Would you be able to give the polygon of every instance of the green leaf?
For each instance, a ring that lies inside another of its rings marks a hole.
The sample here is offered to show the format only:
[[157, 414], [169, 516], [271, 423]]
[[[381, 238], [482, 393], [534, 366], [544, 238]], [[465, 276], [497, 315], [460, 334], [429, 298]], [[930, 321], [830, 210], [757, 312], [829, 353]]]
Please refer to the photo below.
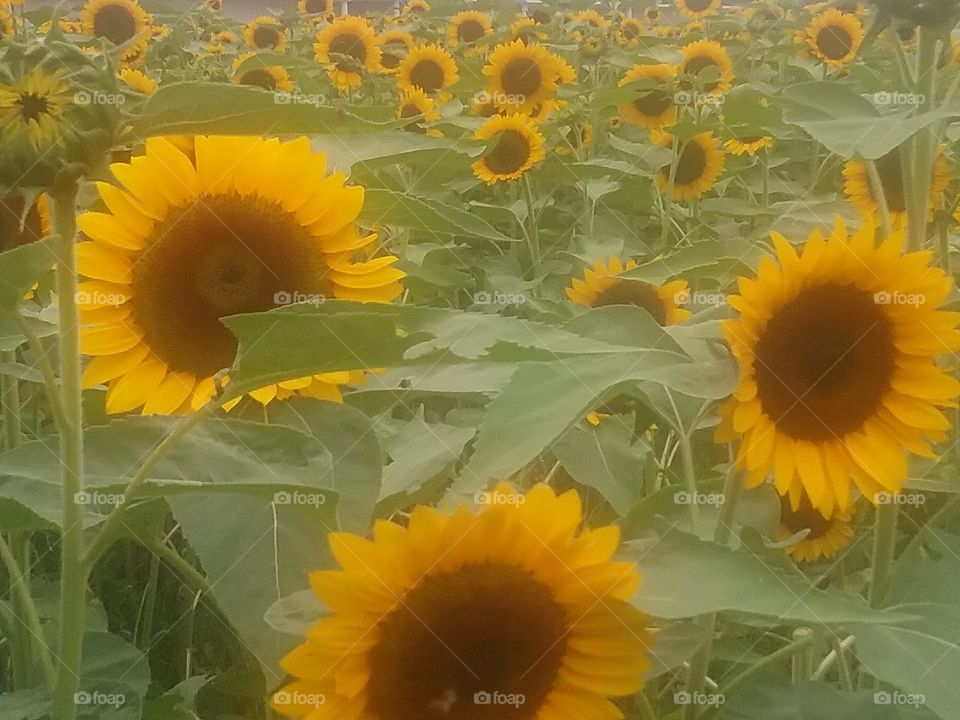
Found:
[[466, 162], [466, 146], [448, 138], [434, 138], [400, 130], [391, 130], [358, 135], [321, 135], [311, 141], [313, 148], [326, 154], [330, 169], [346, 171], [360, 163], [371, 170], [395, 163], [415, 166], [426, 163], [432, 164], [449, 155], [451, 162]]
[[684, 662], [688, 661], [707, 639], [707, 634], [704, 629], [692, 622], [677, 622], [668, 625], [662, 629], [655, 632], [653, 646], [650, 651], [651, 667], [644, 675], [645, 680], [650, 680], [665, 674], [681, 666]]

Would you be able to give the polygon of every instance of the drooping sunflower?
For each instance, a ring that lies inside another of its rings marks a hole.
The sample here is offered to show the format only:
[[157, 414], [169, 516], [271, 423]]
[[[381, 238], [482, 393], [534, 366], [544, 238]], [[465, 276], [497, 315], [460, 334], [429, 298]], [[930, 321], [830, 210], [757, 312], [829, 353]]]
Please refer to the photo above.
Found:
[[294, 679], [271, 696], [271, 707], [284, 716], [328, 720], [345, 717], [360, 720], [422, 720], [426, 718], [489, 720], [508, 717], [562, 720], [570, 717], [619, 719], [623, 713], [607, 698], [632, 694], [642, 688], [652, 640], [646, 616], [627, 602], [641, 580], [633, 565], [612, 560], [620, 540], [617, 526], [583, 529], [582, 503], [574, 490], [559, 495], [542, 483], [523, 495], [501, 483], [476, 513], [463, 506], [448, 516], [429, 506], [415, 506], [405, 527], [383, 519], [374, 524], [372, 541], [349, 533], [331, 533], [330, 546], [341, 570], [312, 572], [309, 584], [331, 613], [307, 630], [306, 641], [283, 659], [280, 666]]
[[450, 53], [437, 44], [423, 44], [413, 49], [401, 62], [397, 70], [397, 85], [401, 92], [414, 88], [418, 88], [431, 95], [437, 94], [458, 81], [459, 73], [456, 62]]
[[[898, 226], [906, 221], [907, 205], [901, 165], [901, 154], [899, 148], [894, 149], [874, 162], [891, 222], [894, 226]], [[864, 218], [880, 223], [880, 199], [874, 191], [867, 164], [852, 160], [845, 163], [843, 169], [845, 195]], [[930, 188], [928, 204], [928, 212], [932, 214], [951, 179], [950, 166], [941, 147], [936, 156]]]
[[784, 541], [805, 530], [809, 531], [807, 535], [797, 543], [787, 548], [786, 552], [798, 562], [813, 562], [834, 557], [848, 545], [854, 534], [852, 525], [853, 509], [849, 508], [835, 512], [832, 517], [826, 517], [818, 510], [813, 507], [805, 495], [801, 496], [795, 507], [789, 497], [781, 497], [781, 513], [777, 539]]
[[752, 157], [757, 153], [763, 150], [767, 150], [773, 148], [773, 140], [772, 136], [758, 135], [756, 136], [744, 136], [736, 137], [726, 141], [724, 145], [729, 153], [736, 156], [747, 154]]
[[493, 27], [489, 17], [486, 13], [472, 10], [465, 10], [456, 14], [450, 21], [447, 32], [447, 39], [449, 47], [455, 47], [459, 45], [471, 45], [493, 32]]
[[410, 120], [408, 124], [404, 125], [404, 129], [411, 132], [433, 136], [439, 136], [440, 132], [426, 127], [425, 123], [434, 122], [440, 119], [441, 114], [436, 100], [418, 88], [411, 88], [402, 95], [397, 111], [397, 120]]
[[104, 38], [121, 49], [120, 59], [127, 62], [134, 56], [144, 52], [152, 33], [152, 18], [135, 0], [88, 0], [84, 6], [80, 16], [84, 33], [91, 37]]
[[639, 266], [632, 259], [623, 264], [619, 258], [611, 257], [606, 264], [601, 260], [596, 261], [593, 267], [585, 269], [582, 279], [575, 278], [565, 292], [568, 298], [575, 303], [589, 307], [597, 307], [613, 305], [633, 305], [646, 310], [661, 326], [681, 323], [692, 314], [683, 307], [689, 292], [687, 281], [678, 280], [659, 285], [622, 278], [622, 274]]
[[[672, 189], [672, 198], [676, 200], [688, 201], [700, 198], [712, 188], [723, 171], [725, 155], [712, 131], [708, 131], [699, 134], [679, 144]], [[667, 165], [659, 170], [655, 176], [656, 185], [661, 192], [665, 193], [670, 190], [670, 182], [671, 166]], [[673, 136], [657, 131], [652, 139], [664, 146], [673, 146]]]
[[401, 11], [401, 15], [407, 15], [423, 13], [431, 10], [431, 6], [427, 0], [407, 0]]
[[614, 33], [614, 39], [620, 45], [628, 47], [637, 47], [644, 33], [644, 27], [641, 21], [635, 18], [623, 18], [620, 22], [618, 27]]
[[319, 61], [328, 65], [328, 73], [333, 85], [344, 92], [360, 86], [363, 78], [362, 71], [377, 72], [381, 68], [381, 55], [377, 35], [373, 28], [365, 18], [356, 16], [346, 15], [337, 18], [318, 32], [314, 46], [315, 55]]
[[139, 70], [127, 68], [122, 68], [118, 74], [122, 82], [131, 89], [143, 95], [151, 95], [156, 92], [158, 85], [157, 81], [151, 78]]
[[[684, 46], [681, 50], [684, 59], [677, 68], [678, 74], [682, 75], [691, 80], [696, 80], [701, 73], [708, 69], [714, 74], [718, 73], [719, 77], [709, 79], [703, 82], [703, 90], [708, 93], [725, 93], [731, 89], [734, 77], [733, 64], [726, 50], [720, 43], [710, 40], [699, 40]], [[680, 83], [684, 87], [693, 87], [692, 83], [683, 81]]]
[[499, 110], [506, 113], [529, 113], [535, 108], [553, 100], [561, 83], [572, 83], [576, 78], [575, 70], [561, 58], [538, 44], [525, 45], [521, 40], [499, 45], [494, 49], [482, 71], [486, 78], [486, 91], [492, 95]]
[[937, 366], [936, 356], [960, 348], [960, 314], [937, 309], [952, 290], [951, 278], [930, 264], [931, 252], [903, 253], [904, 233], [898, 230], [877, 247], [875, 226], [869, 222], [851, 236], [839, 219], [828, 239], [815, 230], [799, 254], [784, 236], [772, 235], [779, 265], [769, 256], [761, 262], [756, 279], [739, 278], [739, 293], [728, 300], [741, 316], [722, 325], [740, 369], [740, 384], [722, 410], [718, 441], [740, 440], [736, 464], [746, 470], [746, 484], [756, 486], [772, 474], [776, 488], [797, 507], [803, 493], [826, 519], [852, 505], [850, 480], [870, 502], [879, 502], [879, 492], [898, 492], [907, 476], [907, 453], [934, 456], [930, 443], [944, 439], [950, 424], [939, 408], [951, 404], [960, 392], [960, 383]]
[[67, 82], [65, 70], [59, 69], [52, 71], [36, 69], [27, 73], [15, 86], [0, 85], [0, 140], [11, 143], [18, 139], [24, 138], [36, 149], [53, 146], [59, 143], [64, 134], [71, 130], [66, 125], [65, 113], [74, 105], [76, 89]]
[[507, 116], [496, 116], [489, 119], [478, 129], [474, 136], [476, 140], [487, 141], [489, 150], [472, 164], [474, 174], [481, 180], [490, 185], [503, 181], [519, 179], [525, 173], [545, 157], [545, 139], [534, 120], [522, 114], [515, 114]]
[[248, 46], [257, 50], [271, 50], [277, 52], [282, 52], [286, 44], [286, 33], [278, 18], [267, 16], [262, 16], [253, 20], [244, 27], [243, 34], [244, 41]]
[[409, 32], [398, 30], [389, 30], [381, 33], [378, 38], [378, 43], [381, 50], [381, 70], [390, 73], [395, 73], [403, 59], [414, 49], [414, 39]]
[[256, 52], [251, 51], [239, 55], [233, 62], [233, 75], [230, 81], [235, 84], [261, 88], [271, 92], [291, 92], [294, 86], [288, 72], [281, 66], [267, 65], [260, 61], [252, 63], [246, 61], [259, 56]]
[[715, 13], [721, 7], [721, 0], [675, 0], [675, 4], [680, 13], [692, 20], [699, 20], [707, 17]]
[[672, 66], [665, 64], [646, 64], [636, 65], [625, 74], [619, 83], [620, 87], [643, 80], [650, 80], [656, 83], [656, 87], [645, 90], [634, 100], [619, 104], [619, 115], [625, 121], [652, 129], [660, 129], [674, 124], [677, 119], [677, 108], [674, 102], [673, 81], [676, 73]]
[[856, 15], [842, 12], [833, 8], [815, 16], [806, 32], [806, 39], [814, 55], [829, 67], [836, 69], [841, 68], [853, 61], [864, 38], [863, 25]]
[[[205, 403], [215, 394], [217, 373], [232, 364], [237, 342], [220, 319], [228, 315], [269, 310], [300, 298], [334, 298], [378, 302], [391, 302], [402, 290], [395, 257], [388, 256], [354, 262], [353, 255], [373, 249], [378, 237], [359, 233], [354, 222], [363, 205], [364, 189], [345, 186], [343, 174], [326, 175], [324, 155], [312, 152], [307, 137], [281, 143], [275, 139], [198, 136], [195, 140], [195, 164], [164, 137], [147, 139], [145, 155], [110, 167], [121, 186], [101, 182], [96, 185], [108, 212], [88, 212], [78, 217], [78, 227], [89, 240], [77, 245], [78, 271], [89, 280], [80, 284], [80, 291], [92, 301], [81, 303], [82, 351], [91, 358], [84, 372], [85, 387], [107, 384], [106, 411], [117, 414], [141, 408], [145, 414], [189, 413]], [[362, 380], [363, 372], [335, 372], [270, 385], [250, 394], [262, 403], [294, 392], [338, 400], [340, 384]]]
[[36, 242], [49, 235], [51, 231], [50, 213], [45, 195], [41, 194], [28, 208], [24, 199], [20, 194], [11, 194], [0, 197], [0, 252]]

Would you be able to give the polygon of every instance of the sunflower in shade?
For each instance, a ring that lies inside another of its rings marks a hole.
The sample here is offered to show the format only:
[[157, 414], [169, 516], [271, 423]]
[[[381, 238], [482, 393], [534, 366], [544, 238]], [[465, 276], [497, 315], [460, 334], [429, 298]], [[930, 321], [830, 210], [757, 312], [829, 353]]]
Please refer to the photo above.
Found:
[[856, 15], [842, 12], [836, 9], [829, 9], [815, 17], [806, 31], [806, 40], [814, 56], [831, 68], [836, 69], [842, 68], [854, 60], [864, 37], [863, 25]]
[[645, 21], [649, 24], [655, 24], [659, 22], [660, 18], [660, 12], [658, 8], [654, 6], [644, 8], [643, 17]]
[[106, 39], [121, 49], [120, 61], [129, 61], [137, 55], [145, 52], [152, 33], [152, 18], [135, 0], [88, 0], [81, 11], [80, 20], [83, 33], [91, 37]]
[[549, 38], [549, 34], [542, 29], [542, 25], [537, 23], [533, 17], [520, 16], [515, 19], [511, 25], [509, 42], [519, 41], [526, 45], [543, 42]]
[[293, 91], [293, 83], [286, 69], [281, 66], [266, 65], [262, 61], [248, 62], [251, 58], [257, 58], [258, 54], [254, 52], [248, 52], [242, 54], [235, 59], [233, 65], [234, 76], [230, 80], [235, 84], [257, 87], [273, 92], [279, 91], [288, 92]]
[[584, 24], [596, 29], [607, 29], [610, 25], [610, 20], [595, 10], [589, 9], [574, 12], [567, 21], [571, 23]]
[[298, 9], [301, 15], [310, 16], [316, 16], [320, 20], [329, 18], [333, 16], [335, 12], [334, 5], [334, 0], [298, 0]]
[[[655, 176], [655, 182], [661, 193], [671, 191], [673, 200], [691, 201], [700, 198], [712, 188], [723, 171], [724, 163], [724, 153], [711, 130], [694, 136], [685, 142], [678, 143], [672, 187], [670, 181], [671, 165], [660, 168]], [[651, 138], [658, 144], [670, 148], [674, 143], [673, 135], [660, 131], [653, 131]]]
[[403, 59], [414, 49], [415, 43], [413, 37], [409, 32], [398, 30], [389, 30], [381, 33], [378, 37], [378, 43], [381, 50], [381, 71], [389, 73], [395, 73]]
[[221, 31], [213, 34], [207, 47], [207, 52], [213, 55], [218, 55], [228, 49], [228, 47], [238, 42], [238, 38], [233, 32], [227, 31]]
[[367, 20], [361, 17], [347, 15], [337, 18], [318, 32], [314, 46], [315, 55], [318, 61], [328, 65], [328, 74], [334, 86], [343, 92], [361, 86], [363, 77], [362, 72], [378, 72], [381, 67], [381, 54], [377, 34]]
[[[907, 203], [902, 171], [900, 148], [895, 148], [887, 154], [873, 161], [876, 169], [891, 222], [896, 228], [907, 221]], [[852, 161], [844, 163], [843, 174], [845, 179], [844, 190], [846, 197], [857, 209], [862, 217], [879, 223], [881, 216], [881, 199], [874, 189], [866, 162]], [[951, 179], [950, 166], [941, 147], [936, 156], [931, 180], [928, 204], [928, 212], [932, 215]]]
[[593, 267], [585, 269], [582, 279], [574, 278], [570, 287], [566, 288], [566, 295], [572, 302], [588, 307], [597, 307], [613, 305], [633, 305], [646, 310], [660, 326], [678, 324], [690, 317], [691, 313], [683, 307], [689, 292], [688, 284], [681, 279], [660, 285], [621, 277], [624, 273], [639, 266], [633, 259], [623, 264], [619, 258], [611, 257], [606, 264], [601, 260], [596, 261]]
[[28, 207], [22, 195], [18, 194], [11, 194], [0, 197], [0, 252], [36, 242], [49, 235], [51, 231], [51, 220], [46, 195], [41, 194]]
[[504, 181], [518, 179], [545, 157], [545, 139], [534, 120], [522, 114], [515, 114], [507, 116], [495, 116], [487, 120], [474, 135], [474, 139], [488, 142], [488, 150], [472, 164], [474, 175], [489, 185]]
[[691, 20], [700, 20], [713, 14], [721, 7], [721, 0], [675, 0], [675, 4], [680, 13]]
[[243, 39], [248, 46], [257, 50], [271, 50], [277, 52], [282, 52], [286, 44], [286, 33], [278, 18], [262, 16], [252, 21], [245, 26], [243, 32]]
[[440, 119], [441, 115], [437, 101], [419, 88], [411, 88], [404, 92], [397, 110], [397, 120], [410, 120], [403, 126], [405, 130], [434, 137], [442, 136], [439, 131], [425, 127], [425, 123], [434, 122]]
[[[522, 495], [507, 484], [498, 485], [477, 512], [463, 506], [447, 514], [428, 506], [415, 506], [404, 527], [386, 520], [375, 521], [371, 540], [349, 533], [331, 533], [329, 545], [341, 569], [311, 573], [310, 587], [331, 612], [307, 630], [306, 641], [281, 660], [281, 666], [293, 679], [272, 696], [271, 707], [283, 716], [328, 720], [336, 718], [411, 720], [446, 717], [491, 720], [513, 716], [541, 720], [577, 718], [615, 719], [623, 715], [608, 697], [632, 695], [642, 688], [652, 641], [647, 618], [628, 602], [641, 581], [633, 564], [613, 560], [621, 536], [616, 526], [585, 529], [582, 502], [574, 490], [559, 495], [542, 483]], [[491, 693], [523, 700], [514, 707], [485, 703]]]
[[401, 11], [401, 15], [410, 15], [423, 13], [431, 10], [431, 6], [427, 0], [407, 0]]
[[458, 81], [459, 73], [456, 62], [448, 51], [436, 44], [424, 44], [413, 49], [400, 63], [397, 69], [397, 85], [401, 92], [414, 88], [418, 88], [431, 95], [439, 94], [444, 90]]
[[[713, 75], [718, 73], [719, 77], [705, 81], [703, 85], [703, 90], [708, 93], [725, 93], [732, 87], [734, 75], [732, 62], [725, 48], [719, 42], [708, 40], [699, 40], [685, 46], [680, 50], [684, 58], [677, 68], [678, 74], [695, 81], [700, 74], [709, 69]], [[693, 86], [685, 80], [680, 83], [686, 89]]]
[[456, 47], [460, 45], [472, 45], [493, 32], [493, 27], [488, 15], [482, 12], [471, 10], [466, 10], [458, 13], [451, 19], [447, 32], [447, 42], [449, 47]]
[[[238, 341], [221, 321], [225, 316], [274, 309], [287, 298], [302, 296], [388, 303], [401, 293], [402, 272], [393, 267], [398, 258], [389, 256], [370, 258], [378, 237], [360, 233], [354, 223], [365, 201], [363, 188], [346, 186], [343, 174], [327, 175], [324, 155], [312, 152], [307, 137], [285, 142], [248, 137], [199, 137], [195, 139], [195, 163], [163, 137], [147, 139], [145, 155], [110, 167], [119, 184], [96, 183], [107, 212], [88, 212], [78, 217], [78, 227], [89, 240], [77, 244], [78, 271], [88, 280], [81, 282], [81, 350], [91, 358], [83, 374], [86, 388], [107, 383], [106, 408], [109, 413], [179, 414], [198, 409], [216, 394], [215, 376], [233, 363]], [[363, 381], [362, 371], [325, 373], [273, 384], [249, 394], [263, 403], [295, 393], [339, 401], [341, 384]]]
[[750, 135], [748, 136], [739, 136], [726, 141], [723, 145], [729, 153], [736, 156], [746, 155], [753, 156], [762, 151], [772, 149], [773, 145], [773, 137], [764, 135]]
[[674, 124], [677, 119], [677, 108], [674, 102], [674, 91], [673, 84], [675, 73], [674, 67], [666, 64], [643, 64], [632, 67], [619, 81], [620, 87], [640, 81], [652, 81], [653, 87], [638, 91], [638, 98], [619, 104], [619, 115], [624, 121], [652, 129], [660, 129]]
[[937, 365], [936, 356], [960, 349], [959, 314], [938, 309], [953, 289], [951, 278], [930, 264], [931, 252], [904, 252], [904, 232], [898, 231], [877, 246], [875, 225], [868, 223], [851, 235], [839, 220], [828, 238], [816, 230], [798, 253], [784, 236], [773, 234], [778, 263], [768, 256], [761, 261], [756, 278], [739, 278], [739, 293], [728, 300], [741, 316], [723, 323], [723, 330], [740, 368], [740, 384], [722, 410], [717, 441], [740, 441], [735, 464], [746, 471], [746, 484], [753, 488], [772, 475], [777, 491], [797, 508], [803, 495], [826, 519], [852, 506], [851, 481], [870, 502], [878, 502], [882, 494], [899, 492], [907, 476], [907, 453], [935, 457], [930, 443], [945, 439], [950, 425], [940, 408], [955, 405], [960, 383]]
[[614, 39], [617, 44], [627, 47], [637, 47], [644, 34], [644, 27], [641, 21], [635, 18], [623, 18], [614, 33]]
[[848, 546], [854, 534], [852, 524], [853, 508], [836, 511], [832, 517], [826, 517], [818, 510], [813, 507], [805, 495], [801, 495], [796, 505], [789, 497], [781, 497], [781, 512], [777, 539], [784, 541], [803, 531], [807, 531], [806, 536], [785, 550], [798, 562], [816, 562], [822, 559], [829, 560]]
[[506, 113], [530, 113], [539, 107], [554, 100], [560, 84], [572, 83], [576, 78], [575, 70], [561, 58], [538, 44], [525, 45], [521, 40], [502, 44], [494, 49], [482, 71], [486, 79], [486, 91], [494, 97], [499, 110]]

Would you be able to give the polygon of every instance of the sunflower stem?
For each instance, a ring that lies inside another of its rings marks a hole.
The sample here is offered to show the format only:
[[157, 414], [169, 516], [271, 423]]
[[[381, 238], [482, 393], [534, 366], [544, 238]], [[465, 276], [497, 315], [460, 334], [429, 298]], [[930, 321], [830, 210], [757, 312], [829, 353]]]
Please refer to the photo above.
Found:
[[761, 148], [761, 155], [762, 183], [762, 206], [764, 210], [769, 209], [769, 202], [770, 198], [769, 187], [769, 157], [767, 148]]
[[521, 182], [523, 189], [527, 212], [527, 221], [530, 258], [531, 258], [532, 276], [535, 278], [540, 269], [541, 261], [540, 241], [539, 239], [538, 220], [534, 212], [534, 203], [532, 191], [528, 174], [524, 176]]
[[877, 203], [880, 211], [884, 239], [890, 238], [892, 232], [892, 227], [889, 209], [882, 183], [875, 161], [868, 159], [865, 163], [873, 197], [877, 199]]
[[899, 505], [892, 501], [876, 506], [876, 512], [872, 563], [873, 569], [873, 574], [870, 586], [869, 599], [871, 608], [880, 608], [883, 598], [892, 570], [894, 562], [896, 537], [899, 511]]
[[[908, 249], [919, 250], [925, 246], [928, 215], [928, 201], [932, 179], [936, 139], [931, 128], [923, 128], [906, 144], [912, 151], [910, 161], [912, 173], [905, 173], [904, 180], [907, 193], [908, 235]], [[919, 114], [925, 112], [932, 106], [936, 89], [936, 70], [938, 38], [928, 29], [922, 26], [918, 28], [917, 43], [917, 64], [914, 91], [920, 101], [917, 106]]]
[[83, 488], [84, 465], [81, 369], [75, 240], [77, 183], [74, 178], [58, 179], [58, 183], [51, 193], [54, 215], [54, 231], [58, 238], [56, 279], [59, 307], [60, 404], [63, 412], [63, 425], [59, 428], [60, 445], [62, 522], [61, 559], [61, 602], [59, 620], [58, 665], [53, 700], [53, 715], [60, 720], [75, 720], [77, 709], [75, 695], [78, 689], [86, 611], [86, 591], [87, 575], [83, 563], [84, 543], [82, 505], [74, 499]]
[[36, 648], [44, 678], [48, 686], [52, 687], [56, 680], [56, 674], [40, 621], [38, 611], [31, 595], [26, 575], [6, 540], [0, 534], [0, 559], [7, 571], [10, 591], [16, 600], [17, 617], [16, 622], [23, 623], [29, 636], [22, 636], [26, 646]]
[[14, 318], [20, 330], [26, 339], [29, 347], [34, 356], [34, 361], [40, 369], [46, 394], [57, 429], [61, 432], [66, 423], [59, 385], [52, 365], [49, 359], [49, 353], [27, 321], [20, 313], [16, 311]]
[[821, 680], [834, 664], [838, 665], [841, 684], [845, 690], [853, 691], [852, 675], [846, 659], [846, 651], [854, 644], [855, 636], [851, 635], [841, 641], [833, 638], [832, 643], [833, 648], [818, 666], [810, 678], [815, 681]]
[[676, 174], [679, 163], [679, 141], [677, 136], [673, 136], [672, 147], [671, 163], [668, 180], [668, 186], [666, 192], [661, 194], [662, 217], [661, 220], [661, 247], [666, 247], [669, 236], [669, 231], [672, 220], [673, 194]]
[[814, 633], [810, 628], [804, 627], [799, 627], [794, 630], [793, 637], [794, 643], [797, 644], [804, 640], [810, 640], [802, 645], [792, 657], [792, 678], [795, 685], [812, 678], [814, 671], [814, 666], [813, 645]]
[[[2, 398], [4, 426], [4, 449], [9, 450], [19, 446], [21, 432], [21, 404], [19, 382], [17, 378], [8, 373], [4, 373], [0, 378], [0, 400]], [[3, 351], [1, 360], [8, 365], [16, 362], [16, 351]]]

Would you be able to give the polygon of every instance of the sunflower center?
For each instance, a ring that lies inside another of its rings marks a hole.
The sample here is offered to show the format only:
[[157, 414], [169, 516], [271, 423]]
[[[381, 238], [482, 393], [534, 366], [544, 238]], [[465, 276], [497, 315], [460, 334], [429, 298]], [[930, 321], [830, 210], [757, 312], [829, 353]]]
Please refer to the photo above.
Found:
[[411, 84], [420, 88], [429, 93], [435, 92], [443, 87], [445, 76], [443, 69], [438, 63], [432, 60], [421, 60], [415, 64], [411, 71], [410, 76]]
[[638, 28], [632, 24], [626, 24], [622, 27], [622, 31], [623, 36], [627, 39], [634, 39], [638, 37], [640, 33]]
[[552, 20], [550, 13], [544, 10], [535, 10], [530, 17], [538, 24], [549, 24]]
[[661, 327], [666, 324], [666, 309], [654, 286], [648, 283], [628, 280], [617, 280], [614, 284], [599, 294], [591, 304], [592, 308], [613, 305], [631, 305], [639, 307], [647, 311]]
[[133, 317], [144, 335], [144, 343], [173, 370], [207, 378], [232, 363], [238, 343], [219, 319], [232, 314], [265, 311], [276, 307], [278, 294], [330, 295], [324, 276], [327, 267], [318, 256], [312, 236], [278, 205], [257, 197], [242, 197], [236, 194], [206, 195], [201, 202], [172, 210], [155, 228], [152, 241], [133, 267]]
[[[713, 58], [703, 55], [690, 58], [684, 65], [684, 73], [695, 78], [704, 70], [711, 67], [720, 68]], [[711, 92], [719, 86], [719, 80], [704, 82], [703, 87], [706, 92]], [[681, 84], [685, 89], [689, 89], [689, 83], [681, 82]]]
[[476, 20], [466, 20], [459, 25], [457, 29], [457, 39], [466, 43], [471, 43], [476, 41], [483, 37], [485, 33], [485, 29], [482, 23]]
[[497, 144], [494, 148], [485, 158], [486, 165], [493, 173], [505, 175], [517, 172], [528, 162], [530, 154], [530, 144], [525, 135], [518, 130], [508, 129], [501, 133]]
[[308, 0], [305, 4], [305, 9], [308, 14], [312, 14], [326, 12], [326, 0]]
[[258, 68], [243, 73], [240, 83], [244, 85], [259, 87], [271, 91], [277, 90], [277, 79], [270, 71], [265, 68]]
[[93, 21], [94, 35], [97, 37], [106, 38], [115, 45], [122, 45], [134, 37], [137, 31], [136, 17], [125, 7], [118, 5], [108, 5], [96, 12]]
[[252, 36], [255, 47], [260, 48], [275, 48], [279, 43], [280, 36], [275, 28], [264, 26], [260, 26], [255, 29]]
[[[358, 63], [362, 64], [366, 60], [367, 51], [361, 38], [355, 35], [349, 34], [344, 34], [336, 36], [331, 42], [329, 50], [332, 54], [348, 56]], [[354, 67], [355, 63], [347, 60], [337, 64], [337, 69], [344, 72], [349, 71]]]
[[797, 440], [826, 441], [860, 430], [881, 404], [893, 372], [896, 354], [891, 323], [873, 295], [852, 285], [826, 284], [806, 289], [771, 318], [760, 335], [755, 351], [754, 369], [759, 397], [765, 413], [780, 430]]
[[47, 98], [33, 93], [27, 93], [19, 96], [20, 113], [25, 123], [26, 122], [34, 121], [39, 122], [42, 116], [49, 113], [49, 104]]
[[[675, 184], [681, 186], [688, 185], [694, 183], [703, 177], [707, 164], [707, 156], [704, 148], [696, 139], [692, 139], [684, 145], [677, 162], [675, 177]], [[669, 168], [665, 168], [666, 172], [669, 172]]]
[[707, 10], [710, 6], [712, 0], [683, 0], [687, 9], [693, 12], [701, 12]]
[[517, 58], [508, 62], [501, 73], [501, 82], [505, 93], [511, 95], [517, 95], [525, 98], [533, 96], [540, 90], [542, 81], [542, 73], [538, 64], [533, 60], [526, 58]]
[[[889, 153], [874, 161], [888, 208], [891, 212], [906, 212], [906, 200], [899, 149], [895, 148]], [[871, 194], [874, 192], [871, 185]]]
[[[556, 680], [566, 648], [567, 616], [549, 589], [522, 568], [486, 563], [423, 578], [379, 624], [379, 639], [368, 655], [370, 670], [368, 710], [375, 718], [395, 720], [520, 720], [534, 717]], [[497, 693], [501, 698], [513, 696], [517, 703], [483, 702]]]
[[817, 46], [823, 56], [830, 60], [842, 60], [848, 56], [852, 48], [852, 38], [848, 31], [841, 27], [832, 25], [822, 29], [817, 35]]
[[810, 531], [806, 539], [815, 539], [825, 536], [832, 527], [832, 522], [823, 516], [817, 509], [813, 508], [806, 496], [802, 496], [799, 509], [793, 510], [788, 497], [781, 497], [781, 523], [793, 534], [807, 529]]
[[673, 103], [671, 96], [664, 90], [657, 88], [653, 88], [646, 92], [643, 96], [638, 98], [633, 101], [633, 105], [636, 110], [643, 115], [651, 117], [658, 117], [669, 109]]

